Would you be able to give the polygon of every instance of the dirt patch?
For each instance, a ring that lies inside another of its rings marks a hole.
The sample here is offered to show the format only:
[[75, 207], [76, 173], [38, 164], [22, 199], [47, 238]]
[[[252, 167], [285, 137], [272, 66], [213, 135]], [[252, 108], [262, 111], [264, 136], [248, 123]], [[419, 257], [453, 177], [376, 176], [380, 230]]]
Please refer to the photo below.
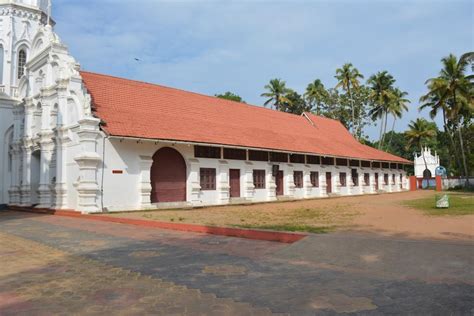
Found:
[[422, 212], [405, 205], [407, 201], [430, 197], [434, 199], [435, 191], [416, 191], [403, 193], [311, 200], [238, 206], [212, 207], [188, 210], [167, 210], [112, 214], [104, 215], [111, 216], [156, 220], [170, 222], [177, 222], [219, 226], [263, 228], [268, 227], [301, 227], [302, 230], [309, 231], [328, 228], [340, 230], [354, 230], [378, 233], [389, 236], [400, 236], [412, 238], [424, 238], [473, 240], [474, 236], [474, 215], [454, 216], [428, 216]]

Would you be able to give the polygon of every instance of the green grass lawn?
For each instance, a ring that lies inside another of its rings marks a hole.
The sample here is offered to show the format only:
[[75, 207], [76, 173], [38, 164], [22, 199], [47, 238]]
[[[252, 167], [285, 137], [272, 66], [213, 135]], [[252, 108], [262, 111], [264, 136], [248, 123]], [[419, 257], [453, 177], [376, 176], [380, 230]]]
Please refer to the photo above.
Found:
[[441, 208], [441, 209], [436, 208], [436, 200], [434, 196], [432, 197], [409, 201], [405, 202], [404, 205], [423, 211], [426, 215], [440, 216], [453, 215], [457, 216], [462, 215], [470, 215], [474, 214], [474, 194], [452, 193], [445, 193], [449, 195], [449, 201], [450, 207], [446, 209]]

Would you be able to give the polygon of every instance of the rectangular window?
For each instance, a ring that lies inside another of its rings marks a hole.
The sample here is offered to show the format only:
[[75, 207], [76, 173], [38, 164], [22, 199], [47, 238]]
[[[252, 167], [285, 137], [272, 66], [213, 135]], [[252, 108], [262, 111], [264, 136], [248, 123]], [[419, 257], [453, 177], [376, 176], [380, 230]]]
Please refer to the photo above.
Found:
[[253, 170], [253, 180], [255, 188], [256, 189], [265, 189], [265, 170]]
[[354, 186], [358, 186], [359, 184], [359, 180], [358, 178], [359, 176], [357, 172], [357, 169], [352, 169], [351, 171], [352, 181]]
[[216, 190], [216, 169], [212, 168], [200, 168], [200, 182], [201, 190]]
[[346, 187], [347, 183], [346, 182], [346, 174], [345, 172], [341, 172], [339, 175], [340, 184], [342, 187]]
[[382, 165], [383, 170], [384, 169], [388, 169], [390, 167], [389, 163], [387, 163], [383, 162]]
[[366, 168], [370, 168], [371, 164], [370, 165], [370, 161], [362, 161], [361, 164], [361, 166]]
[[358, 160], [350, 160], [349, 162], [350, 166], [355, 167], [359, 167], [360, 163], [360, 161]]
[[380, 162], [373, 162], [372, 164], [372, 168], [380, 168]]
[[305, 156], [300, 154], [291, 154], [290, 157], [290, 162], [293, 163], [305, 163]]
[[288, 155], [287, 153], [275, 152], [270, 152], [270, 161], [273, 162], [279, 162], [286, 163], [290, 160], [288, 160]]
[[389, 184], [389, 175], [388, 174], [384, 174], [384, 184], [387, 185]]
[[224, 148], [224, 159], [235, 160], [246, 160], [247, 158], [246, 150], [242, 149], [228, 148]]
[[319, 172], [311, 172], [310, 175], [310, 180], [313, 187], [319, 187]]
[[370, 184], [370, 177], [369, 173], [364, 173], [364, 184], [365, 186], [369, 186]]
[[306, 158], [308, 164], [320, 164], [321, 162], [321, 158], [322, 157], [318, 156], [307, 155]]
[[348, 160], [346, 159], [341, 158], [337, 158], [336, 161], [336, 165], [339, 166], [347, 166], [348, 164]]
[[294, 179], [294, 183], [296, 188], [303, 188], [303, 172], [301, 171], [294, 171], [294, 176], [293, 174]]
[[200, 146], [196, 145], [194, 146], [195, 156], [197, 158], [211, 158], [220, 159], [221, 157], [221, 148], [219, 147], [205, 146]]
[[322, 157], [322, 164], [325, 165], [334, 165], [334, 158], [330, 157]]
[[249, 150], [249, 160], [254, 161], [269, 161], [269, 153], [265, 151], [261, 151]]

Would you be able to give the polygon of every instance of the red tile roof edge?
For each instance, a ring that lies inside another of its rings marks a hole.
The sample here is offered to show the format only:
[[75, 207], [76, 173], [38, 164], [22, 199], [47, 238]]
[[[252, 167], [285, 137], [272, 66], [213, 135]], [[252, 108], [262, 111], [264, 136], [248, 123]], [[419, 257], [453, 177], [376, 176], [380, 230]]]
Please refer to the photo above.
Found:
[[[248, 145], [238, 145], [224, 142], [202, 141], [194, 141], [190, 139], [178, 138], [164, 138], [136, 136], [131, 132], [127, 132], [123, 133], [110, 130], [107, 125], [100, 127], [104, 132], [110, 136], [122, 138], [144, 139], [148, 140], [178, 142], [201, 144], [206, 144], [218, 146], [229, 146], [239, 148], [248, 148], [258, 150], [290, 152], [314, 155], [371, 161], [378, 161], [409, 164], [413, 164], [413, 162], [386, 152], [365, 145], [358, 142], [347, 130], [340, 121], [315, 115], [311, 113], [305, 113], [301, 115], [307, 123], [316, 127], [315, 119], [320, 121], [338, 125], [338, 128], [342, 128], [348, 134], [341, 136], [350, 142], [346, 145], [354, 145], [368, 147], [367, 150], [388, 157], [382, 158], [363, 158], [352, 155], [334, 154], [314, 151], [300, 151], [292, 149], [285, 150], [285, 149], [261, 146], [257, 147]], [[128, 79], [86, 71], [80, 71], [83, 81], [85, 87], [92, 98], [94, 105], [98, 105], [94, 100], [94, 93], [97, 91], [92, 92], [86, 81], [83, 77], [99, 77], [103, 79], [109, 78], [123, 85], [134, 86], [143, 88], [158, 89], [156, 88], [167, 90], [163, 92], [172, 92], [185, 95], [187, 97], [194, 95], [198, 98], [207, 98], [211, 102], [227, 103], [244, 107], [247, 109], [256, 110], [260, 113], [267, 110], [269, 114], [274, 115], [276, 111], [268, 108], [234, 101], [230, 100], [220, 99], [216, 97], [188, 91], [177, 88], [169, 87], [142, 81]], [[112, 106], [116, 106], [116, 104], [101, 104], [100, 109], [97, 113], [98, 118], [107, 120], [102, 115], [105, 107], [109, 113], [113, 112]], [[285, 115], [292, 120], [301, 116], [293, 114], [282, 112], [277, 112], [280, 117]], [[349, 134], [351, 139], [347, 139]]]

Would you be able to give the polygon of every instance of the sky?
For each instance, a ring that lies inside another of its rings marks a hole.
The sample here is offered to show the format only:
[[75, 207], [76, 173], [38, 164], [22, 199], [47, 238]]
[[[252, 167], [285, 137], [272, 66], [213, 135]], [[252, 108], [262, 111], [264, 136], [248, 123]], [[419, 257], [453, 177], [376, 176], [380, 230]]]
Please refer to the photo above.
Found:
[[[474, 51], [474, 1], [452, 0], [415, 0], [411, 1], [393, 0], [285, 0], [241, 0], [237, 1], [199, 0], [164, 1], [156, 0], [53, 0], [53, 17], [57, 24], [55, 29], [72, 54], [85, 70], [154, 83], [210, 95], [231, 91], [241, 96], [248, 103], [261, 106], [265, 100], [260, 95], [271, 78], [282, 78], [288, 86], [302, 94], [309, 82], [320, 78], [327, 88], [336, 86], [335, 69], [350, 61], [367, 78], [379, 71], [386, 70], [394, 76], [398, 87], [409, 93], [410, 109], [396, 125], [396, 131], [404, 131], [410, 121], [420, 117], [430, 118], [426, 112], [418, 112], [419, 97], [426, 92], [425, 81], [437, 75], [441, 67], [440, 59], [452, 53], [458, 56], [468, 51]], [[378, 129], [375, 125], [367, 128], [366, 132], [372, 140], [378, 139]]]

